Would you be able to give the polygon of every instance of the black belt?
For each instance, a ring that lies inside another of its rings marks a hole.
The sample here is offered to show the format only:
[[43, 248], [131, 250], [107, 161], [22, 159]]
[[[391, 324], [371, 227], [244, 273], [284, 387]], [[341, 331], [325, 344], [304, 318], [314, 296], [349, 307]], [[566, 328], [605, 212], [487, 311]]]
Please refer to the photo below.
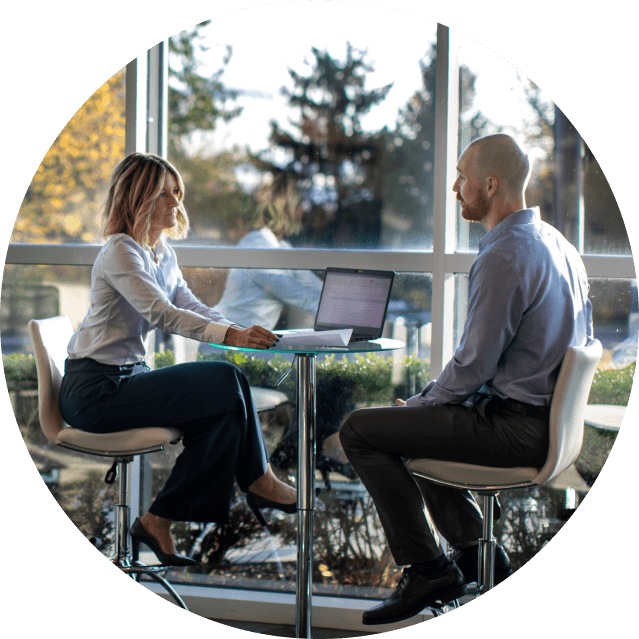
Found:
[[550, 415], [550, 406], [536, 406], [508, 398], [504, 399], [498, 398], [499, 402], [506, 408], [522, 415], [542, 419], [548, 419]]
[[72, 373], [78, 372], [87, 373], [93, 373], [116, 374], [126, 375], [132, 372], [138, 367], [148, 369], [148, 365], [144, 362], [119, 365], [110, 365], [101, 363], [89, 358], [82, 358], [74, 359], [68, 358], [65, 362], [65, 373]]

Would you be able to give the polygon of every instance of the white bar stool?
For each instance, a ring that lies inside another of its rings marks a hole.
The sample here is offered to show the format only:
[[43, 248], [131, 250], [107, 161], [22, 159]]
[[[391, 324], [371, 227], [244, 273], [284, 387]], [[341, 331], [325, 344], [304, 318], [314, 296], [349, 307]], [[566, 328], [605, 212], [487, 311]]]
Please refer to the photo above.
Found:
[[602, 354], [602, 344], [597, 340], [592, 340], [586, 347], [570, 347], [565, 355], [556, 384], [550, 408], [550, 442], [547, 460], [541, 469], [529, 467], [505, 468], [492, 467], [433, 459], [412, 459], [407, 462], [407, 467], [414, 475], [444, 486], [475, 491], [483, 496], [483, 512], [484, 518], [483, 537], [479, 540], [478, 567], [479, 582], [478, 587], [480, 595], [494, 587], [494, 560], [496, 543], [493, 533], [493, 515], [496, 495], [502, 490], [545, 484], [570, 466], [579, 455], [583, 439], [585, 410], [594, 374]]
[[188, 610], [184, 601], [162, 574], [173, 566], [145, 565], [132, 556], [129, 540], [130, 510], [127, 497], [128, 475], [128, 465], [135, 456], [163, 450], [165, 445], [178, 442], [182, 436], [181, 432], [174, 428], [148, 427], [105, 434], [95, 434], [70, 427], [63, 421], [58, 403], [67, 345], [73, 333], [71, 322], [67, 316], [57, 316], [47, 319], [30, 321], [28, 326], [35, 358], [38, 380], [39, 420], [42, 430], [51, 443], [72, 450], [98, 456], [114, 458], [114, 462], [105, 479], [106, 483], [113, 483], [119, 473], [118, 502], [115, 506], [115, 550], [111, 561], [124, 572], [138, 579], [140, 574], [146, 574], [165, 588], [178, 606]]

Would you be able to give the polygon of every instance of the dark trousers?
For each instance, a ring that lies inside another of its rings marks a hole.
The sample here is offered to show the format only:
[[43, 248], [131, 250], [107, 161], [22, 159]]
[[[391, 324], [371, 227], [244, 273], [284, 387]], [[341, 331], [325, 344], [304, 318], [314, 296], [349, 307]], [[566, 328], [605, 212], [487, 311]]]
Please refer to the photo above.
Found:
[[177, 459], [168, 479], [149, 509], [152, 513], [172, 520], [225, 523], [228, 519], [235, 480], [244, 493], [267, 469], [267, 455], [260, 424], [251, 396], [248, 382], [242, 372], [232, 364], [214, 361], [179, 364], [152, 371], [143, 364], [122, 367], [105, 365], [87, 358], [67, 361], [61, 389], [60, 407], [63, 418], [70, 426], [95, 433], [113, 432], [148, 426], [175, 427], [183, 433], [183, 450]]
[[374, 501], [391, 551], [398, 566], [426, 562], [441, 556], [437, 530], [456, 550], [475, 544], [482, 534], [483, 524], [481, 512], [469, 491], [447, 488], [413, 477], [405, 467], [405, 461], [410, 458], [430, 458], [503, 467], [518, 466], [542, 467], [546, 459], [548, 448], [548, 418], [525, 416], [507, 407], [498, 398], [483, 398], [474, 406], [448, 404], [422, 407], [389, 407], [360, 409], [350, 414], [340, 429], [340, 438], [346, 454]]

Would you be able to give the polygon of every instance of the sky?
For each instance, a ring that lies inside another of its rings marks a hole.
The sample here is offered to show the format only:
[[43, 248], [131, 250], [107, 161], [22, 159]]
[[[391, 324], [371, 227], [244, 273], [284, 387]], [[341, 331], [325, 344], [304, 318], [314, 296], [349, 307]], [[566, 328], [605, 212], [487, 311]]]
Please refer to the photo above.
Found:
[[[423, 18], [416, 18], [404, 11], [375, 6], [363, 13], [358, 4], [310, 8], [300, 4], [279, 3], [251, 11], [250, 18], [241, 12], [223, 16], [203, 29], [208, 52], [202, 54], [202, 73], [212, 73], [220, 68], [227, 44], [233, 46], [233, 53], [222, 78], [226, 87], [250, 93], [240, 97], [237, 103], [243, 107], [243, 113], [227, 125], [221, 125], [206, 145], [209, 150], [248, 145], [253, 152], [266, 148], [270, 130], [269, 121], [274, 118], [283, 125], [291, 112], [279, 90], [282, 85], [293, 85], [286, 68], [290, 67], [305, 76], [311, 68], [302, 63], [305, 57], [312, 61], [311, 47], [329, 51], [334, 58], [345, 59], [347, 40], [356, 48], [368, 50], [367, 60], [373, 64], [375, 70], [366, 76], [367, 90], [393, 84], [385, 100], [373, 108], [361, 121], [366, 130], [375, 131], [385, 126], [392, 128], [398, 112], [422, 84], [418, 61], [430, 52], [431, 43], [436, 40], [436, 22]], [[477, 75], [477, 96], [474, 105], [498, 125], [516, 128], [530, 112], [517, 95], [516, 69], [500, 56], [470, 38], [457, 34], [460, 50], [460, 60]]]

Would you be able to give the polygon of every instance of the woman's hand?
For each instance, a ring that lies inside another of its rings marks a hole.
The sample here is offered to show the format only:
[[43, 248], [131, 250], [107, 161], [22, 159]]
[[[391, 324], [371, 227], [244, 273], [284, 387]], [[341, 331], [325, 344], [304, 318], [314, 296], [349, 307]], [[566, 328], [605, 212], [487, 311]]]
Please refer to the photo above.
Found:
[[272, 347], [279, 338], [269, 330], [258, 325], [254, 325], [249, 328], [242, 329], [231, 326], [227, 329], [226, 335], [223, 344], [237, 347], [259, 349], [267, 349]]
[[407, 406], [406, 401], [403, 400], [398, 398], [398, 399], [395, 400], [396, 405], [399, 406]]

